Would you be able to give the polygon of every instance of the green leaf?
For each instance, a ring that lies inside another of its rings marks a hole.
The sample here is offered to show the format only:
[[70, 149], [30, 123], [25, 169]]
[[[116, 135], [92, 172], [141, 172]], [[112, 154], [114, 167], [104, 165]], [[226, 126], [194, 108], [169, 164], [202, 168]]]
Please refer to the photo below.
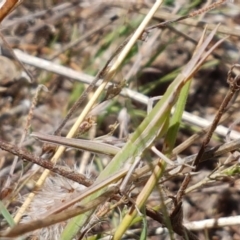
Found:
[[146, 240], [147, 238], [147, 225], [146, 212], [145, 205], [142, 209], [143, 216], [142, 219], [143, 225], [141, 233], [140, 240]]
[[3, 205], [2, 201], [0, 201], [0, 211], [2, 215], [5, 219], [9, 225], [9, 226], [13, 227], [15, 224], [14, 220], [11, 215], [8, 211], [6, 207]]
[[179, 96], [177, 103], [175, 107], [175, 110], [172, 116], [170, 121], [169, 126], [164, 142], [163, 152], [166, 154], [170, 154], [172, 150], [174, 147], [179, 129], [181, 123], [182, 115], [184, 111], [188, 95], [189, 89], [190, 89], [191, 81], [188, 81], [182, 89]]

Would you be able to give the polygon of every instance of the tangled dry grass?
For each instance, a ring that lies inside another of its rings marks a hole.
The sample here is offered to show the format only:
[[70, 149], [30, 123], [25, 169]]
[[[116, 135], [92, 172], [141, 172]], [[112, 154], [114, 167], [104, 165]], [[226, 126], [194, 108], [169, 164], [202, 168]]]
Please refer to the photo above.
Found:
[[[6, 1], [15, 9], [0, 12], [1, 23], [0, 90], [0, 199], [0, 240], [6, 237], [34, 239], [224, 239], [240, 239], [239, 170], [238, 150], [240, 144], [239, 123], [239, 65], [235, 64], [239, 58], [239, 29], [240, 3], [227, 1], [208, 2], [196, 1], [167, 1], [158, 9], [118, 67], [111, 72], [132, 36], [152, 7], [155, 1], [42, 1], [34, 2], [26, 0], [22, 2]], [[182, 82], [191, 82], [188, 88], [181, 85], [174, 88], [158, 121], [147, 110], [151, 98], [166, 94], [169, 84], [178, 77], [182, 77]], [[138, 160], [135, 168], [122, 162], [129, 160], [124, 154], [130, 155]], [[177, 100], [177, 92], [181, 96], [171, 115], [167, 108], [172, 106], [172, 99]], [[208, 50], [208, 55], [203, 63], [198, 63]], [[201, 48], [212, 33], [208, 46]], [[121, 161], [111, 168], [114, 158]], [[56, 136], [60, 136], [87, 141], [77, 141]], [[156, 129], [161, 119], [166, 120], [159, 125], [162, 129]], [[141, 122], [149, 123], [142, 128]], [[179, 16], [189, 16], [185, 20]], [[174, 19], [178, 20], [174, 23], [169, 23]], [[59, 147], [59, 142], [66, 145]], [[131, 176], [126, 179], [129, 171]], [[199, 69], [193, 70], [199, 64]]]

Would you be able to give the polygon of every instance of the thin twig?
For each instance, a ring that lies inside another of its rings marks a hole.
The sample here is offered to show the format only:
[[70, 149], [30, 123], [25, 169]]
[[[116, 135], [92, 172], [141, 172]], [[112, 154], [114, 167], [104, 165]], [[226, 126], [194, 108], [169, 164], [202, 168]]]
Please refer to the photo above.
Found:
[[[18, 145], [18, 147], [22, 147], [22, 145], [25, 140], [28, 133], [29, 127], [30, 129], [31, 122], [33, 115], [33, 111], [37, 103], [37, 101], [40, 91], [46, 86], [40, 85], [39, 85], [37, 89], [33, 98], [33, 100], [27, 116], [26, 122], [25, 124], [24, 131], [21, 137], [20, 141]], [[5, 184], [4, 188], [8, 188], [11, 182], [11, 178], [13, 174], [17, 163], [19, 159], [19, 157], [15, 156], [13, 161], [12, 166], [10, 171], [9, 176]]]
[[232, 216], [219, 218], [200, 220], [202, 221], [195, 221], [184, 224], [188, 229], [196, 231], [197, 230], [204, 230], [212, 228], [223, 227], [232, 226], [236, 225], [239, 226], [240, 224], [240, 217], [239, 215], [237, 216]]
[[[235, 78], [232, 78], [232, 74], [234, 66], [235, 67], [239, 67], [240, 65], [233, 65], [229, 71], [228, 74], [228, 78], [227, 80], [230, 85], [229, 89], [217, 112], [213, 121], [202, 143], [199, 151], [197, 155], [192, 164], [192, 166], [195, 168], [191, 170], [195, 172], [197, 171], [206, 147], [208, 144], [216, 128], [222, 116], [226, 110], [229, 103], [237, 91], [239, 91], [240, 87], [239, 83], [240, 77], [238, 74]], [[191, 175], [187, 174], [184, 179], [179, 190], [177, 194], [177, 199], [180, 200], [185, 193], [187, 187], [191, 179]]]
[[194, 17], [199, 15], [203, 13], [205, 13], [220, 6], [226, 2], [228, 1], [226, 0], [220, 0], [218, 1], [213, 3], [206, 7], [199, 9], [188, 14], [183, 16], [181, 16], [177, 18], [172, 20], [168, 20], [164, 22], [157, 24], [154, 25], [147, 28], [146, 31], [147, 31], [151, 30], [155, 28], [162, 27], [168, 24], [178, 22], [185, 19]]
[[232, 69], [237, 66], [239, 67], [240, 65], [233, 65], [228, 74], [228, 78], [227, 80], [230, 85], [229, 91], [227, 93], [220, 107], [219, 108], [217, 113], [212, 123], [211, 127], [206, 135], [204, 140], [203, 141], [197, 156], [193, 163], [193, 165], [195, 168], [194, 172], [195, 171], [197, 171], [200, 161], [205, 149], [211, 138], [213, 133], [217, 126], [217, 125], [226, 109], [229, 103], [237, 91], [239, 91], [240, 87], [239, 82], [240, 84], [240, 76], [238, 75], [233, 79], [231, 75], [232, 75]]
[[89, 186], [93, 184], [93, 181], [85, 177], [85, 175], [81, 174], [78, 173], [71, 170], [67, 170], [66, 168], [53, 164], [51, 161], [40, 158], [31, 154], [31, 153], [24, 149], [20, 148], [15, 145], [13, 145], [4, 141], [0, 139], [0, 148], [3, 150], [13, 154], [17, 156], [22, 159], [24, 159], [28, 161], [38, 165], [42, 167], [60, 175], [66, 178], [88, 187]]
[[2, 22], [2, 21], [16, 6], [21, 3], [21, 0], [2, 0], [0, 4], [0, 22]]

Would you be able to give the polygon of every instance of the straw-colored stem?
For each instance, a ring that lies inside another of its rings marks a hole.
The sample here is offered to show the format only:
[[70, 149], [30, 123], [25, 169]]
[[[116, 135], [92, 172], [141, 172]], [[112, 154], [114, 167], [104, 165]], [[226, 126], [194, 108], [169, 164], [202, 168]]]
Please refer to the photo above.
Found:
[[112, 240], [116, 240], [121, 239], [123, 235], [129, 227], [131, 224], [131, 223], [137, 214], [137, 212], [136, 208], [141, 209], [151, 193], [153, 188], [155, 187], [159, 179], [164, 172], [166, 164], [164, 161], [159, 161], [159, 164], [156, 165], [152, 174], [149, 179], [147, 183], [137, 198], [136, 203], [134, 206], [132, 206], [128, 213], [124, 218], [119, 226], [115, 232], [114, 236], [113, 236]]

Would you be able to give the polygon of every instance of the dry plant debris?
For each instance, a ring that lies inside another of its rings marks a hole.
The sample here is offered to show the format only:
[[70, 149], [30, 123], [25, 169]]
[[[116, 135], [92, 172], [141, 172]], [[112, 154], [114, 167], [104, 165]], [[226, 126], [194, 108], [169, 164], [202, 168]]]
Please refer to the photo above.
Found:
[[[240, 2], [236, 1], [165, 1], [139, 34], [119, 65], [113, 69], [135, 34], [138, 27], [154, 5], [153, 1], [36, 1], [23, 1], [5, 0], [0, 5], [1, 37], [0, 78], [0, 238], [11, 237], [16, 240], [20, 235], [29, 239], [211, 239], [240, 239], [239, 226], [240, 222], [239, 153], [239, 69], [239, 30]], [[161, 104], [154, 100], [155, 108], [148, 114], [146, 103], [150, 98], [165, 95], [172, 90], [161, 110], [164, 116], [149, 119]], [[122, 153], [130, 154], [138, 160], [132, 165], [125, 165], [103, 177], [114, 159], [128, 160], [131, 156], [121, 158]], [[181, 79], [173, 88], [171, 84], [174, 79]], [[157, 155], [151, 150], [154, 146], [161, 152]], [[144, 130], [139, 123], [149, 121]], [[134, 146], [125, 151], [132, 140]], [[182, 109], [186, 112], [177, 114]], [[159, 129], [153, 129], [159, 124]]]

